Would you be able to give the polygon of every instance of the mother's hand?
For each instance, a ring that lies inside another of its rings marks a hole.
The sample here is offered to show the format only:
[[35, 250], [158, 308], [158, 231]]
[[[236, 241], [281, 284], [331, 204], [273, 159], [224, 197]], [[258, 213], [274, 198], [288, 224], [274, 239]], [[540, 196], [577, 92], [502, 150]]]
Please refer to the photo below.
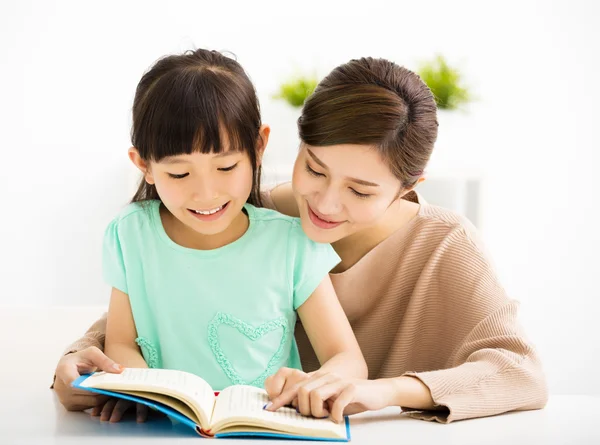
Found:
[[265, 381], [265, 387], [272, 402], [265, 408], [270, 411], [274, 411], [295, 401], [301, 414], [317, 417], [329, 417], [336, 422], [342, 422], [345, 416], [369, 410], [377, 410], [393, 404], [396, 390], [393, 380], [389, 379], [372, 380], [343, 378], [330, 373], [321, 373], [317, 371], [311, 374], [307, 374], [297, 370], [282, 369]]
[[62, 357], [59, 362], [56, 369], [54, 387], [60, 402], [68, 411], [80, 411], [100, 405], [104, 405], [108, 398], [99, 394], [95, 394], [87, 391], [76, 389], [71, 386], [72, 382], [84, 374], [93, 372], [99, 369], [111, 373], [120, 373], [124, 368], [117, 364], [96, 347], [90, 347], [80, 351], [68, 354]]

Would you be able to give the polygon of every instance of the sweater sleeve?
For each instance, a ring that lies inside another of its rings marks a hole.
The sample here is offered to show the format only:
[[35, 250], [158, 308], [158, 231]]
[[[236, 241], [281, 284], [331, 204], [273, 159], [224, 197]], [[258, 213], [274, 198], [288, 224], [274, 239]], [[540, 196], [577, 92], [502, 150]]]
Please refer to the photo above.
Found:
[[[442, 369], [423, 372], [408, 372], [404, 374], [420, 379], [429, 389], [438, 411], [419, 411], [403, 408], [411, 417], [448, 423], [457, 420], [489, 416], [511, 411], [543, 408], [547, 401], [547, 387], [540, 360], [534, 348], [526, 338], [517, 320], [518, 303], [508, 298], [500, 284], [478, 238], [470, 236], [468, 228], [459, 227], [450, 234], [434, 257], [438, 263], [435, 267], [439, 291], [444, 301], [437, 311], [444, 311], [450, 331], [457, 333], [449, 348], [451, 352]], [[465, 329], [453, 329], [452, 324], [459, 325]]]
[[262, 203], [264, 208], [275, 210], [277, 210], [273, 201], [271, 194], [272, 189], [267, 189], [269, 190], [262, 190], [261, 193], [261, 197]]
[[83, 336], [71, 344], [65, 349], [64, 354], [75, 352], [94, 346], [98, 348], [102, 351], [104, 350], [107, 318], [107, 313], [105, 313], [91, 325]]
[[[104, 350], [107, 317], [107, 313], [105, 313], [91, 325], [83, 336], [72, 343], [64, 350], [63, 355], [76, 352], [94, 346], [98, 348], [102, 351]], [[54, 374], [52, 386], [50, 386], [51, 390], [54, 386], [54, 382], [56, 378]]]

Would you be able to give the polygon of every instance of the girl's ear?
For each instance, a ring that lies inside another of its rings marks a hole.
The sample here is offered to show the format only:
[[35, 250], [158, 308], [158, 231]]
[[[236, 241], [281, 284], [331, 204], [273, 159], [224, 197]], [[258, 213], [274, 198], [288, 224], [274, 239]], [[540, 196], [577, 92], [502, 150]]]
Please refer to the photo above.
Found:
[[261, 165], [264, 152], [266, 148], [270, 134], [270, 126], [265, 124], [260, 127], [259, 132], [259, 138], [257, 144], [256, 156], [257, 160], [257, 165]]
[[154, 181], [152, 173], [147, 163], [141, 157], [138, 151], [135, 147], [131, 147], [128, 151], [128, 155], [133, 164], [141, 171], [144, 176], [145, 181], [149, 184], [153, 185], [155, 181]]

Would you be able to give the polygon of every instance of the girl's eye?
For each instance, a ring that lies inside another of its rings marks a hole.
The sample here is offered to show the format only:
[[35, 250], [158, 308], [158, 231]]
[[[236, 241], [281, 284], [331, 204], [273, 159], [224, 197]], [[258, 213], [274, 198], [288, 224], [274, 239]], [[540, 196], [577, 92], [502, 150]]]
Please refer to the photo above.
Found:
[[221, 168], [217, 169], [220, 171], [228, 172], [233, 170], [237, 167], [238, 163], [235, 164], [229, 167]]
[[351, 192], [356, 196], [361, 199], [366, 199], [373, 195], [370, 194], [364, 194], [357, 191], [352, 188], [350, 188]]
[[174, 174], [168, 173], [169, 177], [170, 177], [174, 179], [181, 179], [189, 175], [189, 173], [179, 174]]
[[314, 170], [310, 167], [308, 163], [306, 163], [305, 166], [306, 171], [313, 176], [317, 177], [321, 177], [325, 176], [325, 175]]

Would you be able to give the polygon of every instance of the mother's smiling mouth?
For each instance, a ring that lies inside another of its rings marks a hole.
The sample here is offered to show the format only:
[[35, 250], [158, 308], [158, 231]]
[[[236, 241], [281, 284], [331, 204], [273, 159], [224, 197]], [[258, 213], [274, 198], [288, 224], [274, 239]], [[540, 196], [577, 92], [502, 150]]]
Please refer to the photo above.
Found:
[[323, 216], [314, 211], [311, 207], [307, 201], [307, 205], [310, 221], [316, 226], [320, 228], [327, 229], [331, 229], [337, 227], [346, 221], [333, 221], [329, 220]]

